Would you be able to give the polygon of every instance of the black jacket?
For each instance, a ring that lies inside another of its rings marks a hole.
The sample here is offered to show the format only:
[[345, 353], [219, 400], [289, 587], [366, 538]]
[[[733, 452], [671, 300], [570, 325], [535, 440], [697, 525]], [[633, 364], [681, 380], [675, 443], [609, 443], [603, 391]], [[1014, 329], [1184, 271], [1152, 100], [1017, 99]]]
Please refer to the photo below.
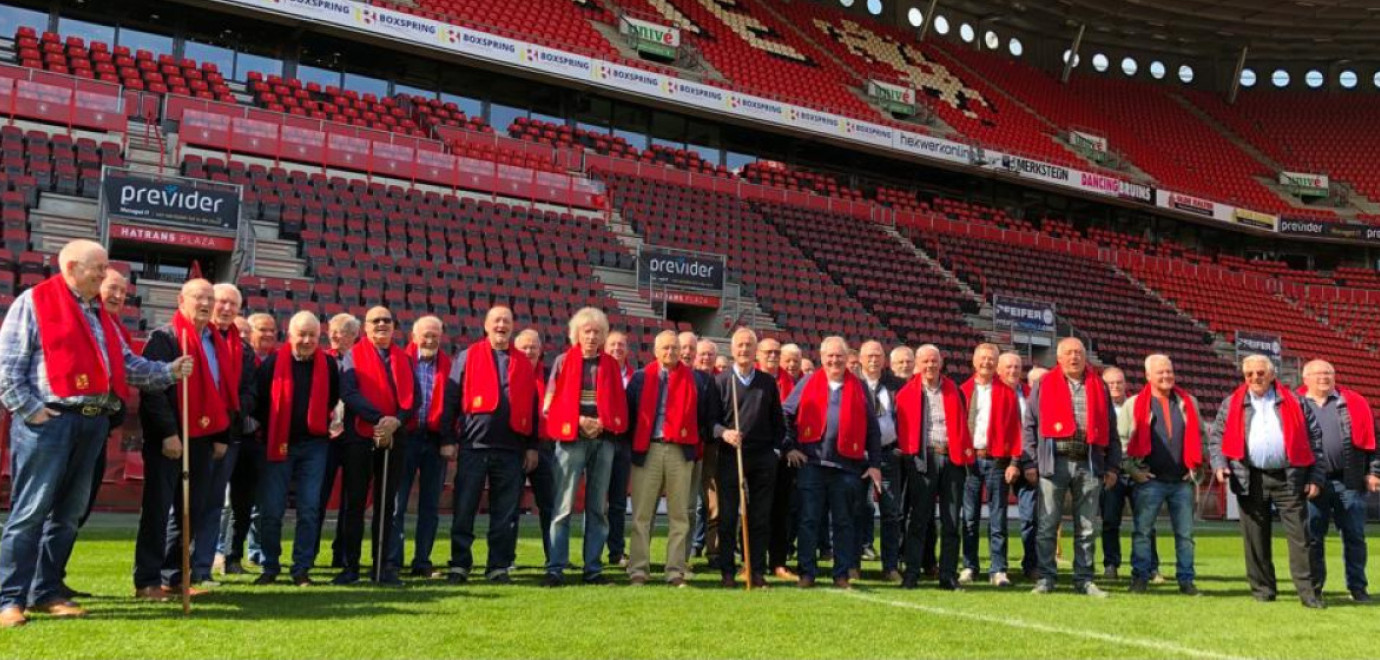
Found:
[[[160, 442], [171, 435], [181, 437], [181, 418], [176, 389], [182, 381], [162, 390], [152, 390], [141, 392], [139, 415], [145, 442]], [[155, 329], [150, 333], [142, 354], [146, 359], [164, 362], [170, 362], [182, 356], [181, 348], [171, 324], [166, 324]], [[236, 420], [232, 414], [230, 427], [224, 433], [203, 437], [217, 443], [228, 444], [238, 439], [238, 433], [230, 433], [236, 426]], [[252, 384], [253, 372], [252, 367], [241, 380], [241, 398], [246, 380]], [[251, 360], [253, 354], [249, 352]]]
[[[710, 376], [700, 371], [692, 370], [697, 393], [697, 423], [701, 443], [708, 443], [714, 439], [714, 424], [722, 416], [719, 409], [718, 392]], [[631, 378], [626, 389], [628, 404], [628, 412], [632, 421], [627, 436], [630, 442], [636, 436], [642, 390], [646, 376], [644, 370], [637, 370]], [[687, 460], [695, 460], [697, 453], [695, 445], [681, 445]], [[632, 462], [637, 465], [642, 465], [645, 461], [645, 454], [632, 452]]]
[[[1227, 467], [1231, 472], [1230, 484], [1233, 492], [1239, 495], [1249, 495], [1249, 471], [1246, 463], [1225, 457], [1222, 446], [1226, 422], [1231, 405], [1232, 395], [1228, 395], [1220, 405], [1209, 435], [1209, 455], [1213, 471]], [[1286, 468], [1286, 481], [1300, 492], [1306, 484], [1311, 483], [1321, 486], [1324, 480], [1324, 472], [1320, 461], [1316, 460], [1307, 468]], [[1300, 402], [1308, 432], [1310, 448], [1315, 457], [1321, 455], [1321, 429], [1307, 404]], [[1243, 399], [1243, 428], [1249, 430], [1254, 412], [1248, 397]], [[1276, 410], [1283, 404], [1282, 399], [1277, 397], [1275, 401]]]

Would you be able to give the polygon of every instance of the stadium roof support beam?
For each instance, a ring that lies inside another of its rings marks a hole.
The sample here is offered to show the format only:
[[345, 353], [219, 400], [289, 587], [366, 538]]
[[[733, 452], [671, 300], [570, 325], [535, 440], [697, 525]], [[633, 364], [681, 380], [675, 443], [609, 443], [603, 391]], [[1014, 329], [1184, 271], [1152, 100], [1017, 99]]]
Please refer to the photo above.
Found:
[[1242, 74], [1248, 54], [1249, 47], [1243, 45], [1239, 53], [1236, 64], [1233, 71], [1233, 76], [1230, 82], [1228, 95], [1226, 100], [1229, 105], [1234, 104], [1241, 86], [1241, 78]]
[[1087, 24], [1080, 24], [1068, 51], [1068, 55], [1064, 63], [1063, 69], [1060, 77], [1061, 83], [1067, 83], [1075, 64], [1078, 60], [1078, 54]]
[[918, 42], [923, 42], [933, 21], [938, 5], [938, 0], [931, 0], [927, 10], [923, 15], [917, 39]]

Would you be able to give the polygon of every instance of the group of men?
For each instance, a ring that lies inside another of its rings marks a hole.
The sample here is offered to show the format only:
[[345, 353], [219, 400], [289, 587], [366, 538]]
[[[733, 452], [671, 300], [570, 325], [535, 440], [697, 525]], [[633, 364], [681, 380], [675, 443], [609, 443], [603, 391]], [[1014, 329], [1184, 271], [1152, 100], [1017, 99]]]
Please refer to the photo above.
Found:
[[[76, 240], [59, 254], [60, 273], [18, 296], [0, 329], [0, 400], [11, 414], [12, 507], [0, 541], [0, 627], [23, 625], [32, 612], [70, 618], [86, 614], [65, 582], [66, 562], [101, 481], [105, 438], [138, 387], [145, 479], [133, 576], [136, 598], [159, 601], [181, 594], [182, 456], [187, 453], [193, 580], [206, 583], [218, 562], [226, 573], [242, 572], [245, 545], [262, 569], [255, 585], [282, 580], [282, 523], [290, 492], [298, 515], [288, 578], [298, 586], [311, 585], [327, 500], [340, 484], [333, 584], [402, 584], [406, 514], [415, 483], [418, 500], [412, 574], [462, 583], [482, 576], [472, 552], [481, 500], [489, 511], [485, 581], [510, 583], [524, 486], [530, 482], [542, 525], [546, 587], [565, 584], [575, 500], [583, 491], [582, 583], [605, 585], [604, 548], [638, 586], [651, 580], [650, 538], [662, 496], [669, 526], [663, 580], [685, 586], [691, 556], [704, 552], [726, 588], [744, 580], [765, 588], [768, 575], [809, 588], [820, 578], [819, 560], [832, 553], [831, 581], [850, 589], [879, 522], [882, 578], [911, 590], [932, 570], [941, 589], [960, 590], [980, 573], [978, 539], [986, 501], [990, 584], [1008, 588], [1007, 501], [1014, 492], [1022, 520], [1023, 572], [1039, 594], [1055, 590], [1058, 530], [1067, 507], [1073, 517], [1073, 587], [1080, 594], [1107, 596], [1094, 582], [1093, 557], [1098, 515], [1118, 546], [1104, 549], [1111, 574], [1119, 561], [1120, 506], [1130, 499], [1133, 524], [1130, 592], [1145, 592], [1158, 576], [1153, 527], [1162, 508], [1170, 512], [1179, 592], [1194, 596], [1194, 477], [1206, 459], [1214, 479], [1229, 485], [1239, 504], [1248, 578], [1256, 599], [1273, 600], [1277, 592], [1270, 550], [1272, 509], [1277, 510], [1288, 538], [1290, 572], [1303, 605], [1320, 608], [1325, 572], [1321, 545], [1332, 520], [1343, 534], [1348, 592], [1365, 602], [1364, 496], [1380, 488], [1374, 418], [1364, 397], [1339, 385], [1329, 363], [1309, 362], [1298, 392], [1284, 388], [1267, 357], [1243, 359], [1243, 383], [1207, 421], [1194, 397], [1176, 384], [1171, 358], [1158, 353], [1145, 359], [1146, 384], [1132, 397], [1120, 370], [1093, 372], [1078, 338], [1059, 341], [1055, 368], [1033, 368], [1023, 381], [1021, 356], [984, 343], [973, 350], [971, 379], [961, 385], [947, 376], [942, 351], [933, 345], [886, 348], [872, 340], [853, 350], [841, 336], [822, 340], [816, 369], [799, 347], [737, 328], [727, 357], [691, 333], [661, 332], [646, 366], [633, 366], [627, 340], [597, 308], [581, 308], [569, 321], [569, 347], [545, 369], [540, 335], [518, 327], [509, 307], [487, 309], [483, 337], [452, 357], [442, 350], [446, 329], [436, 316], [415, 321], [406, 347], [395, 344], [397, 320], [385, 306], [329, 320], [326, 349], [320, 321], [309, 311], [292, 316], [281, 346], [271, 316], [240, 318], [241, 298], [234, 286], [195, 279], [183, 285], [172, 321], [151, 331], [140, 356], [116, 319], [127, 287], [98, 244]], [[443, 571], [431, 564], [444, 480], [450, 460], [456, 461], [450, 560]], [[371, 511], [369, 572], [362, 561], [366, 511]], [[625, 545], [624, 512], [631, 500], [632, 531]], [[738, 571], [740, 540], [751, 570]]]

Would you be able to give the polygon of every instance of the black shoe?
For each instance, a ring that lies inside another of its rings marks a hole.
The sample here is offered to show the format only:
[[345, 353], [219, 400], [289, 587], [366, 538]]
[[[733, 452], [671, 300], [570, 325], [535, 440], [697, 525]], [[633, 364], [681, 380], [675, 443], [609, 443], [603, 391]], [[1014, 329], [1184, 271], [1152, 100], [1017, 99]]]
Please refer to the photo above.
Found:
[[273, 572], [264, 572], [253, 581], [253, 584], [257, 586], [262, 586], [271, 585], [275, 583], [279, 573]]
[[1148, 581], [1143, 578], [1133, 578], [1128, 590], [1131, 593], [1146, 593], [1148, 586]]
[[388, 570], [382, 572], [375, 581], [378, 586], [391, 587], [401, 587], [405, 585], [396, 571]]
[[340, 586], [357, 584], [360, 580], [359, 572], [347, 570], [337, 575], [336, 577], [331, 580], [331, 584]]
[[541, 582], [540, 586], [548, 588], [555, 588], [564, 586], [564, 579], [562, 575], [558, 573], [547, 573]]
[[412, 577], [424, 577], [422, 578], [430, 577], [433, 573], [433, 569], [429, 567], [414, 566], [408, 574]]
[[499, 585], [507, 585], [512, 583], [512, 579], [508, 572], [499, 572], [488, 578], [488, 583]]
[[1253, 593], [1252, 596], [1257, 602], [1274, 602], [1276, 599], [1276, 594], [1271, 594]]
[[1323, 600], [1319, 597], [1313, 596], [1314, 597], [1303, 598], [1301, 602], [1305, 608], [1314, 609], [1325, 609], [1326, 606]]
[[695, 546], [692, 550], [692, 554], [694, 557], [699, 558], [704, 556], [704, 546]]
[[224, 569], [224, 574], [229, 575], [238, 575], [247, 574], [248, 572], [239, 561], [226, 561]]
[[1182, 595], [1189, 596], [1198, 596], [1201, 594], [1193, 582], [1186, 582], [1179, 585], [1179, 591]]
[[1372, 599], [1366, 590], [1362, 589], [1350, 591], [1351, 598], [1354, 602], [1361, 603], [1371, 603]]
[[341, 569], [345, 568], [345, 562], [342, 557], [337, 555], [333, 557], [330, 567], [334, 569]]
[[79, 591], [72, 588], [64, 582], [60, 584], [58, 592], [60, 597], [65, 600], [69, 600], [89, 598], [93, 597], [91, 593]]
[[918, 577], [909, 575], [902, 577], [900, 585], [900, 589], [911, 590], [917, 589], [919, 585]]
[[831, 549], [830, 551], [825, 551], [821, 553], [819, 558], [819, 562], [834, 562], [834, 554]]
[[448, 584], [457, 585], [467, 584], [468, 580], [468, 575], [464, 572], [453, 571], [448, 574], [446, 579]]
[[610, 580], [600, 573], [586, 576], [582, 579], [582, 584], [589, 586], [606, 586], [612, 584]]
[[312, 586], [316, 583], [306, 574], [292, 575], [292, 583], [298, 587], [307, 587]]
[[963, 591], [963, 588], [959, 585], [957, 581], [951, 578], [946, 578], [939, 580], [938, 585], [939, 589], [946, 591], [958, 592]]

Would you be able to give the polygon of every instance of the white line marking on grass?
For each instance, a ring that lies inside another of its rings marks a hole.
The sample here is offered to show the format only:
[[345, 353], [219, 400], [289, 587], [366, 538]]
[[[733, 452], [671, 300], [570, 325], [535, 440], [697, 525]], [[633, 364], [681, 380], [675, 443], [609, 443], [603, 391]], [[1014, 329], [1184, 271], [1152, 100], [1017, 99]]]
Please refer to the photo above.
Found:
[[1243, 657], [1179, 645], [1170, 642], [1123, 636], [1041, 623], [1012, 618], [973, 613], [916, 603], [892, 600], [854, 591], [825, 591], [868, 602], [895, 607], [916, 610], [936, 615], [970, 620], [988, 624], [1002, 625], [1019, 629], [1056, 634], [1115, 644], [1129, 645], [1163, 653], [1221, 660], [1247, 660]]

